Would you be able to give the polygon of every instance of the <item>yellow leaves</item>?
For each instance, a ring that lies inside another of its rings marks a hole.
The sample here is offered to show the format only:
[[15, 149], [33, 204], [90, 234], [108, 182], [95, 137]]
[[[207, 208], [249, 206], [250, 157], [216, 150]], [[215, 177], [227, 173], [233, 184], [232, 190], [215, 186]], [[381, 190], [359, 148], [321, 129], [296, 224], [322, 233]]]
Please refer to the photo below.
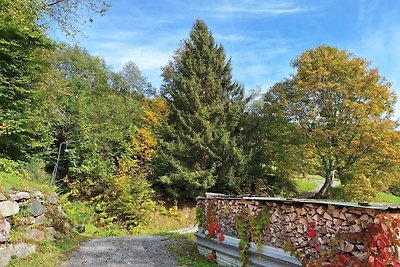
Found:
[[372, 186], [370, 181], [365, 175], [361, 173], [356, 176], [350, 183], [343, 186], [343, 190], [346, 200], [354, 202], [368, 202], [372, 201], [375, 197], [377, 193], [375, 189]]
[[168, 104], [163, 99], [159, 98], [156, 98], [151, 100], [147, 99], [143, 102], [142, 106], [142, 110], [143, 114], [142, 113], [141, 119], [144, 123], [144, 127], [148, 128], [161, 127], [161, 125], [167, 118], [169, 113]]
[[154, 137], [152, 132], [147, 129], [143, 128], [139, 128], [136, 132], [134, 136], [132, 136], [131, 143], [132, 148], [138, 153], [138, 157], [144, 162], [148, 161], [152, 159], [154, 155], [157, 143]]

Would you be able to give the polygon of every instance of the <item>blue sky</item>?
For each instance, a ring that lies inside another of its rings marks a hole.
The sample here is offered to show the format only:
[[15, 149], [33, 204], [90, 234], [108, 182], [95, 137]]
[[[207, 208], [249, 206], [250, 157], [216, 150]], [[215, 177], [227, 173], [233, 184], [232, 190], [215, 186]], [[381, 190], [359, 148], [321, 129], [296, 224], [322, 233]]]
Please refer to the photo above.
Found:
[[[223, 43], [227, 55], [232, 58], [234, 79], [244, 84], [248, 91], [258, 87], [265, 93], [270, 86], [286, 77], [293, 71], [289, 63], [303, 51], [324, 44], [332, 45], [349, 51], [368, 60], [393, 84], [392, 89], [400, 95], [400, 0], [353, 0], [349, 1], [337, 0], [312, 1], [288, 0], [260, 0], [256, 1], [244, 0], [199, 0], [195, 1], [173, 0], [149, 0], [145, 1], [129, 0], [109, 0], [112, 6], [105, 17], [94, 17], [93, 25], [82, 29], [86, 37], [78, 37], [79, 44], [87, 49], [93, 54], [103, 57], [114, 70], [120, 70], [126, 62], [132, 61], [136, 63], [151, 83], [158, 88], [162, 82], [160, 68], [166, 65], [179, 45], [181, 40], [187, 37], [195, 19], [200, 18], [206, 22], [218, 42]], [[400, 104], [396, 108], [396, 115], [400, 118]], [[60, 35], [56, 38], [62, 39]]]

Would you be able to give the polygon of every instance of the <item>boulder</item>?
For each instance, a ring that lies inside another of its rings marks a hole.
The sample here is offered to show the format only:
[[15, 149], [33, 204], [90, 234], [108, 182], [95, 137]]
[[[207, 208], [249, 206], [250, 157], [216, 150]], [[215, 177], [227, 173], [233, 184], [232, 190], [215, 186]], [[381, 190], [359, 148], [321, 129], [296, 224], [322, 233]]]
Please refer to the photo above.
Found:
[[28, 216], [30, 217], [18, 217], [17, 219], [21, 226], [22, 225], [29, 225], [34, 223], [35, 222], [35, 218], [32, 216]]
[[10, 223], [5, 219], [0, 219], [0, 242], [4, 242], [8, 239], [10, 235], [11, 227]]
[[12, 245], [11, 246], [0, 248], [0, 267], [4, 267], [8, 265], [8, 264], [11, 259], [11, 257], [15, 255], [15, 251]]
[[56, 232], [55, 228], [51, 227], [47, 227], [46, 230], [47, 234], [47, 238], [51, 240], [51, 241], [55, 241], [56, 240], [57, 230]]
[[45, 198], [44, 194], [40, 191], [38, 190], [33, 190], [32, 189], [31, 194], [34, 198], [41, 200], [44, 200]]
[[39, 226], [43, 224], [46, 224], [48, 222], [48, 218], [43, 214], [39, 216], [34, 219], [34, 224], [35, 226]]
[[0, 193], [0, 201], [4, 201], [8, 199], [7, 198], [3, 193]]
[[0, 216], [5, 217], [11, 216], [17, 214], [19, 211], [19, 205], [17, 202], [7, 200], [9, 201], [4, 201], [0, 202]]
[[19, 257], [25, 257], [36, 251], [36, 246], [31, 244], [24, 243], [20, 243], [15, 245], [14, 246], [15, 254]]
[[42, 241], [46, 239], [46, 236], [44, 232], [37, 229], [26, 229], [25, 232], [25, 237], [28, 239], [38, 242]]
[[48, 202], [53, 205], [56, 205], [58, 202], [58, 197], [57, 193], [53, 192], [49, 192], [47, 198]]
[[32, 215], [32, 216], [37, 217], [44, 213], [46, 210], [46, 209], [40, 201], [36, 199], [33, 199], [29, 204], [28, 202], [27, 207], [29, 211]]
[[30, 197], [30, 196], [29, 192], [19, 192], [15, 194], [16, 198], [17, 198], [16, 201], [24, 199], [29, 199]]

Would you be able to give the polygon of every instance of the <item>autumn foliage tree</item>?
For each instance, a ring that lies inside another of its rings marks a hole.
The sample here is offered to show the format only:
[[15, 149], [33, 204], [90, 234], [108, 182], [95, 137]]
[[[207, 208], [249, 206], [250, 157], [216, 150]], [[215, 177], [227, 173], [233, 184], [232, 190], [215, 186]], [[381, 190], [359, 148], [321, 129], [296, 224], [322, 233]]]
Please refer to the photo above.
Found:
[[342, 51], [336, 48], [327, 46], [321, 46], [314, 49], [305, 51], [291, 65], [297, 70], [293, 76], [275, 85], [265, 97], [264, 102], [269, 105], [277, 108], [276, 115], [285, 118], [295, 124], [301, 129], [300, 133], [312, 147], [314, 153], [320, 161], [320, 165], [325, 177], [325, 182], [318, 194], [319, 197], [326, 197], [332, 185], [332, 179], [337, 176], [344, 182], [351, 180], [355, 175], [364, 174], [373, 182], [379, 178], [383, 179], [389, 176], [396, 176], [394, 168], [399, 161], [398, 144], [399, 137], [395, 129], [397, 124], [392, 119], [395, 96], [390, 90], [390, 83], [380, 76], [377, 69], [371, 68], [369, 62], [346, 51]]

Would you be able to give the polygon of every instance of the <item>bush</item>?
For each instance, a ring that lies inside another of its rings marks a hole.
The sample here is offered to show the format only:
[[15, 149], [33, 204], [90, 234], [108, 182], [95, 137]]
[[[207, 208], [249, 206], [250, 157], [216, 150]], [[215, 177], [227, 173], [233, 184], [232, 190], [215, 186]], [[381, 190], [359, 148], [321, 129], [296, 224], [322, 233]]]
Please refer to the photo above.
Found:
[[368, 202], [373, 201], [377, 194], [376, 190], [372, 187], [370, 180], [363, 174], [358, 174], [360, 175], [356, 175], [352, 181], [343, 186], [343, 195], [346, 201], [357, 202]]
[[51, 178], [50, 174], [45, 171], [46, 164], [42, 161], [34, 161], [23, 164], [21, 167], [21, 172], [24, 178], [26, 178], [30, 180], [38, 183], [47, 184], [50, 182]]
[[389, 188], [390, 193], [396, 196], [400, 196], [400, 183], [396, 183], [392, 185]]
[[12, 160], [7, 159], [5, 158], [1, 158], [0, 156], [0, 172], [2, 172], [14, 174], [18, 174], [18, 167], [19, 167], [18, 163]]

